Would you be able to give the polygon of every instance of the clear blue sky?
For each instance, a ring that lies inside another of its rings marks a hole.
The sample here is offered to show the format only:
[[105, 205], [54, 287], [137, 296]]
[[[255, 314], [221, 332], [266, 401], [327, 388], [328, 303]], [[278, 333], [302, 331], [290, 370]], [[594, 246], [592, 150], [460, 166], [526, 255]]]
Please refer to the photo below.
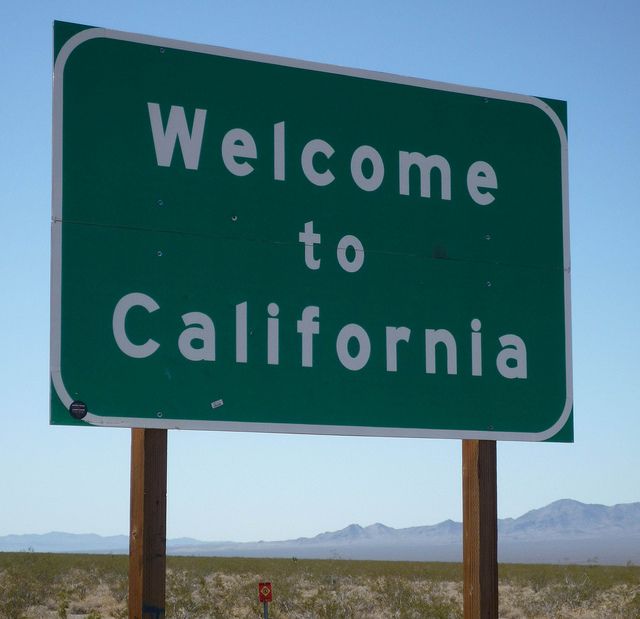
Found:
[[[200, 1], [178, 3], [156, 0], [136, 2], [5, 2], [0, 9], [0, 110], [3, 123], [0, 142], [1, 261], [0, 342], [3, 355], [0, 415], [0, 535], [57, 530], [111, 534], [128, 532], [130, 431], [126, 430], [60, 428], [48, 426], [52, 24], [54, 19], [435, 80], [568, 100], [575, 412], [575, 444], [500, 443], [498, 447], [498, 516], [513, 517], [562, 497], [606, 505], [640, 500], [640, 326], [640, 200], [640, 75], [636, 69], [640, 55], [640, 5], [635, 0], [610, 2], [537, 0], [479, 2], [411, 0], [402, 2]], [[459, 441], [270, 435], [171, 431], [169, 438], [168, 536], [188, 535], [205, 539], [280, 539], [338, 529], [352, 522], [403, 527], [461, 518], [461, 446]]]

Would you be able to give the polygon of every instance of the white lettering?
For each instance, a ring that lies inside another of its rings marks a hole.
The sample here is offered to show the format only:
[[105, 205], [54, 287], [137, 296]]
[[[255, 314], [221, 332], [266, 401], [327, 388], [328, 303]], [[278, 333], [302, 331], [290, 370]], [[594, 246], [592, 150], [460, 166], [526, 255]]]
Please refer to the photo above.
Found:
[[397, 364], [397, 345], [399, 341], [409, 342], [411, 331], [408, 327], [386, 327], [386, 370], [392, 372], [396, 372], [398, 367]]
[[[337, 248], [337, 259], [342, 269], [350, 273], [357, 272], [363, 265], [365, 256], [363, 246], [360, 240], [356, 237], [352, 235], [345, 235], [339, 242]], [[354, 256], [352, 260], [347, 259], [347, 249], [352, 248], [354, 252]]]
[[156, 156], [158, 166], [170, 167], [177, 137], [179, 141], [185, 167], [192, 170], [198, 169], [204, 129], [207, 110], [196, 108], [194, 116], [192, 133], [190, 133], [187, 124], [184, 108], [179, 106], [171, 106], [166, 131], [163, 126], [159, 104], [148, 102], [148, 109]]
[[[362, 190], [371, 192], [378, 189], [382, 182], [384, 177], [384, 164], [381, 156], [377, 150], [370, 146], [362, 145], [355, 150], [351, 159], [351, 174], [354, 181]], [[362, 169], [362, 165], [365, 160], [369, 160], [373, 166], [373, 170], [370, 177], [365, 176]]]
[[222, 141], [222, 157], [225, 165], [230, 172], [237, 176], [245, 176], [251, 173], [254, 169], [252, 165], [247, 161], [238, 162], [237, 158], [250, 159], [256, 159], [257, 155], [257, 148], [254, 140], [250, 133], [238, 127], [227, 132]]
[[[343, 366], [350, 370], [357, 371], [363, 368], [367, 363], [369, 359], [371, 350], [370, 340], [368, 335], [362, 327], [356, 324], [348, 324], [341, 329], [336, 340], [336, 349], [338, 357]], [[357, 340], [359, 349], [356, 355], [353, 357], [349, 351], [349, 343], [352, 338]]]
[[477, 161], [470, 166], [467, 175], [467, 186], [470, 197], [478, 204], [484, 206], [491, 204], [495, 198], [489, 191], [481, 192], [479, 188], [488, 189], [497, 189], [498, 185], [496, 173], [489, 163], [482, 161]]
[[274, 180], [285, 181], [285, 122], [284, 121], [274, 124]]
[[279, 313], [279, 306], [275, 303], [270, 303], [267, 308], [269, 316], [268, 321], [267, 348], [267, 363], [271, 365], [279, 365], [279, 321], [277, 317]]
[[[527, 379], [527, 357], [526, 346], [524, 342], [519, 336], [512, 334], [507, 334], [498, 339], [503, 348], [498, 355], [496, 361], [497, 369], [503, 377], [511, 379], [518, 378]], [[514, 363], [509, 364], [510, 360]]]
[[150, 313], [154, 312], [160, 308], [156, 301], [144, 293], [134, 292], [126, 295], [119, 300], [115, 307], [112, 319], [112, 328], [115, 340], [121, 351], [128, 356], [134, 358], [143, 358], [148, 357], [154, 353], [160, 346], [156, 341], [149, 339], [143, 344], [135, 344], [131, 342], [126, 333], [126, 318], [129, 311], [134, 307], [142, 307]]
[[[140, 292], [132, 292], [122, 297], [115, 306], [112, 318], [112, 331], [117, 346], [128, 357], [140, 359], [151, 357], [162, 345], [149, 337], [140, 344], [131, 340], [141, 339], [144, 314], [138, 307], [150, 314], [161, 308], [152, 297]], [[180, 315], [185, 328], [178, 333], [177, 346], [182, 356], [189, 361], [216, 361], [216, 328], [212, 319], [203, 312], [188, 312]], [[335, 345], [338, 359], [342, 366], [351, 371], [360, 371], [369, 363], [372, 349], [369, 334], [363, 326], [352, 323], [344, 326], [338, 332]], [[448, 375], [458, 375], [456, 337], [446, 329], [425, 329], [425, 374], [437, 374], [439, 365], [442, 374], [444, 363]], [[523, 339], [514, 334], [505, 334], [498, 338], [501, 349], [496, 348], [496, 366], [498, 374], [507, 379], [528, 379], [527, 348]], [[301, 367], [314, 367], [314, 336], [320, 333], [320, 308], [316, 306], [305, 306], [296, 325], [301, 338]], [[407, 361], [415, 358], [415, 346], [411, 340], [411, 328], [404, 326], [385, 326], [386, 372], [399, 372], [399, 344], [404, 341]], [[266, 361], [267, 365], [279, 365], [280, 341], [280, 306], [274, 302], [267, 304]], [[235, 363], [248, 363], [248, 301], [235, 305]], [[465, 354], [470, 353], [470, 376], [484, 376], [482, 324], [478, 317], [470, 320], [470, 347], [465, 349]], [[264, 342], [254, 342], [263, 355]], [[130, 316], [132, 309], [136, 316]]]
[[317, 233], [314, 233], [313, 225], [313, 221], [305, 222], [304, 231], [299, 233], [299, 241], [304, 244], [304, 255], [305, 265], [312, 270], [318, 270], [320, 267], [320, 258], [316, 259], [314, 255], [314, 245], [321, 243], [321, 235]]
[[432, 374], [436, 374], [436, 348], [437, 344], [441, 343], [445, 345], [447, 362], [447, 374], [457, 374], [457, 347], [456, 342], [452, 334], [447, 329], [426, 329], [425, 333], [426, 355], [426, 373]]
[[[200, 312], [190, 312], [182, 315], [183, 324], [189, 327], [180, 334], [178, 341], [178, 347], [182, 355], [187, 359], [193, 361], [215, 361], [215, 330], [214, 325], [210, 317]], [[194, 347], [192, 343], [195, 339], [202, 342], [202, 346]]]
[[247, 301], [236, 305], [236, 362], [241, 363], [247, 363]]
[[482, 376], [482, 336], [480, 332], [481, 326], [481, 321], [478, 319], [472, 319], [471, 324], [472, 331], [471, 338], [472, 364], [472, 376]]
[[420, 197], [431, 198], [431, 172], [435, 167], [439, 170], [441, 182], [441, 200], [451, 200], [451, 172], [449, 163], [445, 158], [439, 155], [432, 155], [426, 158], [422, 153], [416, 152], [399, 151], [399, 190], [401, 195], [410, 195], [410, 171], [412, 166], [417, 166], [420, 174]]
[[301, 159], [302, 168], [305, 175], [309, 181], [318, 186], [325, 186], [331, 183], [335, 178], [332, 172], [328, 169], [323, 172], [318, 172], [314, 166], [313, 162], [315, 154], [322, 153], [328, 160], [335, 152], [332, 146], [323, 140], [319, 139], [315, 139], [308, 142], [305, 146], [302, 152]]
[[319, 323], [314, 320], [319, 317], [319, 307], [315, 306], [308, 306], [303, 309], [301, 319], [297, 321], [297, 331], [302, 337], [302, 367], [313, 367], [313, 335], [318, 334], [320, 329]]

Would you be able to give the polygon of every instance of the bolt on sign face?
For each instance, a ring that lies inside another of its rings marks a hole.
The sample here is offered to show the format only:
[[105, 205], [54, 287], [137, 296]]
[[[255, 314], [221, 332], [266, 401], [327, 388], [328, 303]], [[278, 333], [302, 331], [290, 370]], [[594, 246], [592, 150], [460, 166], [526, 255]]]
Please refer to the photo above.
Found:
[[55, 23], [51, 374], [51, 423], [361, 435], [572, 441], [572, 402], [567, 184], [566, 106], [563, 102], [273, 57], [70, 24]]

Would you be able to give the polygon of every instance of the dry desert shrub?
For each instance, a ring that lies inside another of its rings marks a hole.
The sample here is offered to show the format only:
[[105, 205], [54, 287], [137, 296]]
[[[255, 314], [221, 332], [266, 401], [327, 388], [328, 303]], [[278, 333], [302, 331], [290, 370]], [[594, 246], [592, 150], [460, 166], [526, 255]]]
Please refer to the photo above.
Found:
[[[268, 580], [274, 584], [274, 600], [268, 616], [273, 619], [460, 619], [462, 615], [462, 570], [459, 564], [330, 560], [242, 559], [168, 557], [166, 619], [258, 619], [263, 613], [257, 598], [257, 582]], [[0, 553], [0, 619], [124, 619], [127, 615], [127, 558], [104, 555], [53, 555], [33, 553]], [[500, 565], [500, 619], [640, 619], [640, 567]]]

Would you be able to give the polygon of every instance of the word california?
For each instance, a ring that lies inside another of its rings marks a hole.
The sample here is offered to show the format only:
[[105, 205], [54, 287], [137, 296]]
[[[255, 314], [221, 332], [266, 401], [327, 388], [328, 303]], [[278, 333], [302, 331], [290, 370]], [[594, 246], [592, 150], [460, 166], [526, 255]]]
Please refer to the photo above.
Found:
[[[182, 314], [177, 328], [175, 341], [157, 341], [151, 332], [145, 341], [133, 341], [126, 329], [127, 317], [130, 312], [143, 310], [149, 314], [162, 310], [156, 300], [143, 292], [133, 292], [123, 296], [116, 304], [112, 318], [113, 337], [121, 352], [129, 357], [139, 359], [151, 357], [164, 345], [176, 345], [183, 359], [193, 362], [216, 362], [216, 326], [210, 316], [202, 312], [193, 311]], [[384, 335], [386, 372], [397, 372], [402, 347], [408, 346], [416, 338], [422, 339], [424, 347], [424, 370], [428, 375], [442, 372], [456, 376], [460, 371], [458, 360], [458, 340], [449, 330], [441, 328], [427, 328], [418, 334], [406, 326], [386, 326]], [[344, 325], [335, 335], [335, 349], [337, 360], [348, 371], [360, 371], [366, 367], [373, 352], [369, 333], [363, 326], [353, 323]], [[495, 368], [504, 379], [527, 379], [527, 352], [525, 342], [516, 334], [504, 334], [497, 339], [500, 347], [495, 359]], [[319, 306], [309, 305], [301, 309], [299, 318], [296, 322], [296, 331], [299, 336], [299, 349], [297, 353], [301, 367], [314, 368], [314, 341], [321, 331], [321, 310]], [[278, 366], [280, 362], [280, 335], [279, 304], [272, 302], [267, 305], [266, 354], [259, 362]], [[249, 362], [247, 318], [250, 305], [246, 301], [235, 305], [235, 362], [243, 364]], [[477, 317], [470, 321], [470, 366], [467, 371], [473, 376], [483, 376], [482, 323]]]

